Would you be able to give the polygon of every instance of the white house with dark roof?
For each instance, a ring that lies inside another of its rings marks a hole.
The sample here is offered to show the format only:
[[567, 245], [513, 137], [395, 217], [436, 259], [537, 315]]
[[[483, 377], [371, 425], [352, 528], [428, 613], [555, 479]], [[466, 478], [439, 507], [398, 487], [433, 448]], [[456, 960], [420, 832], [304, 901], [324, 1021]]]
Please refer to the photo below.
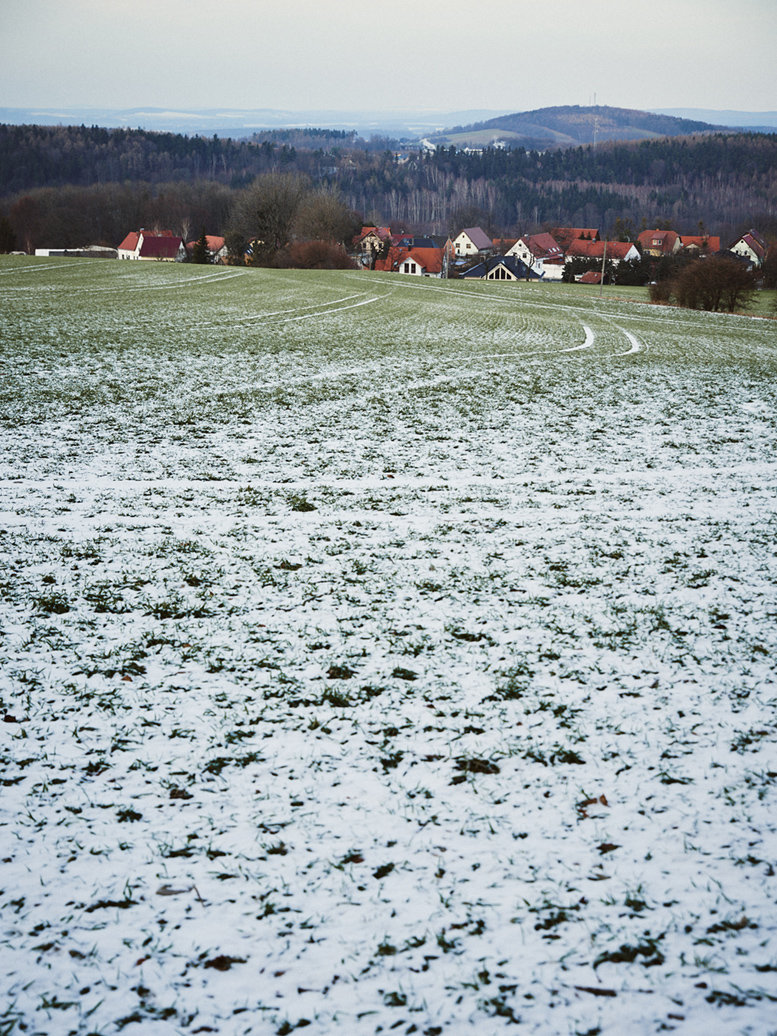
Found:
[[453, 241], [454, 252], [459, 257], [466, 258], [493, 252], [494, 248], [492, 240], [481, 227], [470, 227], [462, 230]]
[[478, 279], [502, 281], [521, 281], [538, 278], [537, 274], [533, 272], [530, 268], [514, 255], [497, 255], [488, 257], [481, 263], [467, 271], [463, 276], [467, 279]]
[[732, 245], [729, 251], [738, 256], [746, 260], [753, 266], [760, 267], [763, 263], [767, 249], [766, 242], [756, 230], [750, 229], [750, 231], [744, 235]]

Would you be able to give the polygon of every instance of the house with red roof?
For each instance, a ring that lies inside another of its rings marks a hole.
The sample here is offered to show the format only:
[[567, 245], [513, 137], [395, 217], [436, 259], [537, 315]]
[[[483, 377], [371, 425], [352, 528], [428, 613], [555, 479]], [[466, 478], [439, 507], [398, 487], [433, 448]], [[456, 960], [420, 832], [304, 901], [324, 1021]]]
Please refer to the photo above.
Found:
[[185, 258], [186, 250], [182, 239], [174, 235], [168, 229], [155, 233], [142, 228], [138, 231], [129, 233], [118, 247], [118, 259], [125, 259], [167, 261], [181, 261]]
[[602, 284], [602, 278], [601, 271], [590, 270], [580, 276], [579, 283], [584, 284]]
[[683, 251], [687, 253], [698, 255], [706, 254], [713, 255], [720, 250], [720, 237], [708, 235], [683, 235], [681, 237], [681, 246]]
[[583, 258], [599, 260], [605, 260], [615, 265], [624, 261], [639, 260], [640, 254], [635, 245], [630, 242], [610, 241], [596, 241], [581, 239], [572, 242], [566, 252], [566, 259]]
[[745, 259], [753, 266], [759, 267], [762, 265], [767, 253], [767, 246], [765, 241], [761, 235], [755, 230], [752, 229], [747, 233], [741, 236], [729, 249], [730, 252]]
[[[601, 269], [604, 264], [606, 269], [613, 269], [623, 262], [639, 261], [640, 254], [635, 245], [629, 242], [611, 241], [594, 241], [586, 239], [571, 242], [565, 256], [565, 269], [567, 273], [573, 273], [575, 281], [580, 281], [586, 272], [586, 265], [601, 273]], [[584, 283], [600, 283], [588, 277]], [[580, 259], [589, 263], [581, 263]], [[568, 275], [563, 279], [569, 279]]]
[[547, 280], [561, 280], [564, 267], [564, 253], [560, 246], [551, 234], [546, 233], [531, 235], [525, 235], [521, 238], [508, 250], [507, 255], [514, 255], [540, 277]]
[[638, 243], [644, 255], [659, 257], [676, 253], [682, 246], [681, 238], [674, 230], [643, 230], [638, 236]]
[[375, 270], [400, 273], [417, 276], [430, 276], [439, 277], [443, 269], [443, 249], [438, 248], [406, 246], [392, 246], [386, 259], [375, 261]]
[[[225, 238], [221, 236], [211, 235], [206, 235], [205, 240], [210, 263], [217, 264], [222, 264], [227, 262], [228, 254]], [[186, 246], [187, 251], [190, 255], [197, 241], [189, 241]]]
[[576, 240], [599, 240], [599, 231], [595, 228], [558, 227], [549, 229], [549, 233], [564, 252], [572, 242]]
[[359, 234], [354, 237], [352, 242], [354, 250], [360, 253], [364, 259], [371, 261], [381, 250], [386, 242], [391, 240], [391, 227], [363, 226]]

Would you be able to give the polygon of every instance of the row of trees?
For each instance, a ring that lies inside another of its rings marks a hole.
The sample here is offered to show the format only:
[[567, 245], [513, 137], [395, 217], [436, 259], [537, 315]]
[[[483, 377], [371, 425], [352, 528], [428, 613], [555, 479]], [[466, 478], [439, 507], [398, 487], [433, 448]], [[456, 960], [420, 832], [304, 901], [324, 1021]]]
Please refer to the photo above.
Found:
[[754, 273], [734, 258], [712, 257], [707, 259], [694, 261], [683, 267], [674, 277], [651, 284], [650, 293], [651, 300], [655, 302], [675, 303], [682, 307], [701, 310], [733, 312], [747, 307], [756, 289]]
[[12, 201], [5, 211], [0, 206], [0, 251], [24, 250], [30, 253], [37, 247], [79, 248], [87, 244], [117, 245], [130, 230], [141, 228], [168, 228], [189, 242], [202, 230], [228, 237], [234, 256], [242, 255], [249, 242], [259, 242], [255, 250], [257, 261], [267, 261], [295, 235], [347, 243], [361, 226], [361, 215], [350, 211], [335, 188], [317, 183], [297, 173], [273, 172], [258, 176], [248, 187], [236, 190], [212, 181], [158, 185], [140, 184], [111, 184], [82, 187], [47, 188], [23, 194]]

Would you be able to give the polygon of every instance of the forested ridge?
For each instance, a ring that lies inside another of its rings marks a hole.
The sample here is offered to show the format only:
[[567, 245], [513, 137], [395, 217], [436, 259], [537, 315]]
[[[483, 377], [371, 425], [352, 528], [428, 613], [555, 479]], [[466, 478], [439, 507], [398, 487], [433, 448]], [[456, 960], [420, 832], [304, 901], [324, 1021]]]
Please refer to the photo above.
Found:
[[375, 150], [350, 134], [299, 130], [285, 140], [281, 134], [254, 141], [186, 136], [140, 130], [2, 125], [0, 129], [0, 206], [23, 243], [74, 246], [86, 243], [117, 243], [129, 228], [159, 222], [180, 233], [205, 226], [211, 234], [228, 230], [232, 197], [263, 172], [298, 172], [320, 187], [336, 189], [345, 204], [368, 220], [441, 233], [476, 222], [495, 234], [523, 233], [548, 224], [594, 226], [606, 231], [618, 220], [626, 227], [667, 224], [684, 233], [695, 233], [701, 221], [708, 232], [726, 235], [747, 222], [771, 233], [777, 228], [777, 134], [719, 133], [544, 151], [489, 149], [477, 154], [441, 147], [433, 152]]
[[512, 146], [539, 147], [593, 143], [597, 140], [636, 140], [659, 137], [672, 137], [710, 131], [715, 128], [708, 123], [650, 112], [606, 106], [556, 106], [502, 115], [466, 126], [457, 126], [431, 136], [432, 141], [461, 143], [466, 139], [477, 140], [483, 131], [493, 131], [512, 141]]
[[240, 186], [274, 163], [295, 161], [295, 153], [284, 146], [276, 147], [269, 143], [257, 146], [240, 141], [137, 130], [90, 127], [46, 127], [34, 125], [0, 125], [0, 194], [4, 195], [40, 187], [79, 186], [124, 181], [157, 183], [181, 180], [208, 179]]

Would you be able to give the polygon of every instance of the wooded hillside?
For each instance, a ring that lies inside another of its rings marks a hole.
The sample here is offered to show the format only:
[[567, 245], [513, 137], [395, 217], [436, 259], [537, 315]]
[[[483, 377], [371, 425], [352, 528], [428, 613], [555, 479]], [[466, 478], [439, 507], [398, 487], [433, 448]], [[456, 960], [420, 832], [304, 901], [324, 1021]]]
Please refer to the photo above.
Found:
[[494, 234], [525, 233], [546, 224], [609, 227], [668, 224], [683, 233], [695, 233], [699, 223], [725, 238], [746, 223], [772, 234], [777, 228], [777, 134], [721, 133], [627, 143], [609, 143], [547, 152], [492, 149], [470, 154], [451, 148], [397, 155], [393, 150], [371, 151], [346, 134], [342, 139], [295, 133], [298, 147], [273, 139], [255, 143], [134, 131], [76, 127], [0, 126], [0, 201], [20, 240], [67, 247], [100, 242], [116, 244], [130, 227], [160, 222], [174, 229], [184, 225], [198, 233], [203, 222], [210, 233], [225, 233], [229, 219], [231, 193], [267, 170], [300, 172], [314, 184], [337, 189], [345, 204], [371, 222], [389, 223], [431, 232], [447, 232], [459, 226], [479, 224]]
[[508, 114], [465, 126], [458, 126], [429, 138], [434, 142], [463, 145], [468, 141], [476, 142], [498, 137], [512, 146], [545, 148], [581, 145], [609, 140], [636, 140], [685, 135], [702, 132], [713, 131], [715, 127], [708, 123], [643, 111], [605, 106], [554, 106], [531, 111]]

